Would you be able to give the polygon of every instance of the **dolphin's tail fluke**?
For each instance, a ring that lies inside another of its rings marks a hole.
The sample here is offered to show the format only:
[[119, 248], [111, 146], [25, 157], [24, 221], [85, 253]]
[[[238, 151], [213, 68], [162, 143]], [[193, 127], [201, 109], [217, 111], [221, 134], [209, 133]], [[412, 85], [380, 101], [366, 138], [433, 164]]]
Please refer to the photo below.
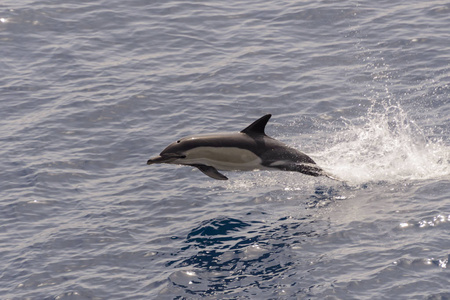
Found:
[[316, 165], [312, 165], [314, 166], [310, 166], [311, 170], [311, 174], [310, 174], [303, 172], [301, 173], [303, 173], [314, 176], [322, 176], [338, 181], [342, 182], [345, 181], [336, 176], [330, 173], [325, 171]]
[[276, 168], [285, 171], [293, 171], [302, 173], [307, 175], [316, 177], [323, 176], [324, 171], [314, 163], [287, 163], [289, 164], [285, 164], [276, 166]]
[[323, 171], [322, 176], [324, 176], [333, 180], [343, 182], [346, 181], [338, 177], [327, 172]]
[[283, 166], [281, 169], [288, 171], [294, 171], [298, 172], [315, 177], [324, 176], [331, 179], [338, 181], [344, 181], [336, 176], [329, 173], [325, 171], [321, 168], [315, 164], [307, 163], [299, 163], [295, 164], [292, 164]]

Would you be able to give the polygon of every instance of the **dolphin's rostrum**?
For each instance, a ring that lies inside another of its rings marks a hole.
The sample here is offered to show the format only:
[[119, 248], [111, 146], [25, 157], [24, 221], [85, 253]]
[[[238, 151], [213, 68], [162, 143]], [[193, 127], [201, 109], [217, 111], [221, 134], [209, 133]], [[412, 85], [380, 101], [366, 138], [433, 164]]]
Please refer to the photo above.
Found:
[[309, 156], [286, 145], [270, 137], [265, 134], [265, 127], [272, 114], [267, 114], [254, 122], [243, 130], [239, 132], [231, 133], [223, 133], [185, 137], [171, 144], [164, 149], [159, 156], [154, 157], [148, 160], [146, 164], [165, 163], [172, 164], [187, 165], [196, 167], [205, 174], [215, 179], [222, 180], [229, 179], [217, 170], [231, 171], [272, 170], [293, 171], [313, 176], [330, 176], [319, 167], [316, 164]]

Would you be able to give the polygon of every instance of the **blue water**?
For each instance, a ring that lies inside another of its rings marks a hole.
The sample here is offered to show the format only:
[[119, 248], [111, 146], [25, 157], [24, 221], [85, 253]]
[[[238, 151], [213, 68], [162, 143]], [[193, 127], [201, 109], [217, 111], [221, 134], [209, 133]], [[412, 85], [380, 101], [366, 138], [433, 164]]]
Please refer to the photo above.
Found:
[[[450, 299], [450, 86], [450, 4], [446, 1], [175, 1], [5, 1], [0, 4], [0, 267], [0, 299]], [[265, 132], [311, 156], [319, 165], [345, 182], [287, 172], [224, 172], [230, 181], [215, 181], [193, 168], [173, 165], [146, 165], [147, 159], [159, 153], [170, 142], [187, 135], [240, 130], [266, 113], [274, 114]]]

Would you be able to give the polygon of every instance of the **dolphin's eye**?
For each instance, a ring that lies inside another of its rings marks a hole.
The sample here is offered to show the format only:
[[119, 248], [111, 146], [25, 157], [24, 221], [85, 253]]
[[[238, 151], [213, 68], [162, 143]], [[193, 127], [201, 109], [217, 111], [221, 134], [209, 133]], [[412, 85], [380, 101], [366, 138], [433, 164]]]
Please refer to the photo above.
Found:
[[177, 139], [177, 143], [180, 143], [182, 141], [178, 140]]

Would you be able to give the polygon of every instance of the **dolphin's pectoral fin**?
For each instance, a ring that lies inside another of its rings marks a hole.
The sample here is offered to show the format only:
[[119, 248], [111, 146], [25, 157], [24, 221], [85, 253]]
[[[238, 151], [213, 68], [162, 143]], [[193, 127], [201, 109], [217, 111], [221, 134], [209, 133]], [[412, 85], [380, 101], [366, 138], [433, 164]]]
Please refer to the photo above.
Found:
[[211, 166], [203, 165], [195, 164], [197, 165], [192, 165], [196, 167], [202, 172], [206, 175], [212, 178], [219, 180], [228, 180], [228, 178], [222, 174], [217, 171], [217, 169]]

